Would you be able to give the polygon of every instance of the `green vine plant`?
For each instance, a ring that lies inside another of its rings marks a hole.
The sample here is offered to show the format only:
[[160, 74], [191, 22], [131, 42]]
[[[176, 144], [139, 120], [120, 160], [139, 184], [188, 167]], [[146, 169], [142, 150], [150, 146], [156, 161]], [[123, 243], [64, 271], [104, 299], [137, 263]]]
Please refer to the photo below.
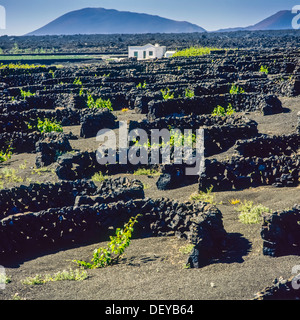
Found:
[[237, 94], [241, 94], [245, 93], [245, 90], [237, 85], [233, 84], [232, 85], [230, 90], [230, 94], [232, 95]]
[[186, 88], [185, 93], [185, 97], [188, 98], [193, 98], [195, 95], [194, 91], [190, 89]]
[[212, 113], [213, 116], [228, 116], [232, 115], [237, 112], [236, 111], [230, 103], [229, 103], [226, 109], [221, 106], [218, 105], [216, 108], [215, 107]]
[[30, 92], [31, 91], [26, 91], [21, 89], [20, 92], [21, 96], [23, 99], [24, 100], [28, 97], [35, 96], [35, 94]]
[[87, 100], [87, 104], [88, 108], [92, 109], [96, 108], [97, 109], [102, 109], [106, 108], [110, 110], [111, 111], [113, 111], [112, 103], [111, 103], [110, 99], [105, 100], [101, 98], [99, 98], [95, 100], [92, 96], [92, 95], [88, 93]]
[[82, 86], [82, 82], [80, 78], [75, 78], [75, 79], [73, 83], [75, 85]]
[[110, 241], [106, 248], [101, 247], [94, 250], [93, 257], [90, 262], [83, 261], [79, 260], [72, 260], [79, 265], [88, 269], [103, 268], [117, 263], [127, 247], [130, 245], [132, 234], [134, 228], [133, 228], [141, 214], [140, 214], [135, 217], [130, 218], [130, 220], [125, 224], [123, 229], [117, 227], [115, 236], [110, 236]]
[[141, 83], [140, 83], [135, 87], [138, 89], [146, 89], [147, 85], [147, 84], [145, 80], [143, 84]]
[[264, 73], [265, 73], [267, 76], [269, 72], [269, 68], [267, 66], [263, 65], [262, 65], [261, 64], [259, 72]]
[[12, 148], [10, 144], [7, 149], [5, 151], [1, 151], [0, 149], [0, 163], [4, 162], [10, 159], [11, 159], [12, 153]]
[[162, 94], [163, 100], [167, 100], [174, 99], [174, 93], [171, 93], [170, 89], [168, 87], [166, 90], [162, 89], [160, 91]]
[[63, 132], [63, 128], [60, 122], [59, 122], [54, 119], [46, 119], [48, 118], [43, 119], [37, 118], [37, 122], [36, 124], [32, 124], [28, 122], [27, 123], [27, 128], [30, 130], [36, 130], [42, 133], [57, 132]]

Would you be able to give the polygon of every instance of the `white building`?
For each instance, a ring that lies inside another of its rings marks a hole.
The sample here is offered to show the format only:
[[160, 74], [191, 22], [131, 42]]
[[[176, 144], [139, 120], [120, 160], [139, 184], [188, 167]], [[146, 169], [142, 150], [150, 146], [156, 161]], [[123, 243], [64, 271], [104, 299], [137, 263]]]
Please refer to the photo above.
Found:
[[151, 45], [153, 44], [148, 44], [144, 46], [129, 46], [128, 49], [128, 54], [129, 58], [134, 57], [135, 57], [139, 60], [152, 59], [163, 58], [166, 52], [166, 47], [164, 46], [160, 46], [159, 44]]

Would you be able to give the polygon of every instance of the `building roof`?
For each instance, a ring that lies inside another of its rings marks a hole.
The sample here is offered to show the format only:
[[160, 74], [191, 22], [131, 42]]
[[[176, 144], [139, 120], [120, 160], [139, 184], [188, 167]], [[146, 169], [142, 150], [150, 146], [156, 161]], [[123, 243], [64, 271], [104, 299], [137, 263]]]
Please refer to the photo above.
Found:
[[162, 46], [161, 46], [158, 44], [153, 45], [149, 43], [143, 46], [129, 46], [129, 48], [134, 48], [139, 49], [153, 47], [153, 48], [158, 47], [164, 47]]

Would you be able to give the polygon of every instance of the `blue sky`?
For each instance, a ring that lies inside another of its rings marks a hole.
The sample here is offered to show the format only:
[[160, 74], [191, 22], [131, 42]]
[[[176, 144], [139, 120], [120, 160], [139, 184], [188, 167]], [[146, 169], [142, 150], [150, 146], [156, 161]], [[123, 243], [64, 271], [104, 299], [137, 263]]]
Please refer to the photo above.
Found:
[[0, 5], [4, 6], [6, 10], [6, 30], [0, 30], [0, 35], [6, 34], [11, 35], [22, 35], [39, 28], [58, 17], [67, 12], [87, 7], [98, 7], [159, 15], [171, 19], [195, 23], [209, 31], [217, 30], [221, 28], [236, 27], [242, 27], [254, 24], [280, 10], [291, 10], [293, 6], [300, 5], [300, 0], [225, 0], [163, 0], [47, 0], [0, 0]]

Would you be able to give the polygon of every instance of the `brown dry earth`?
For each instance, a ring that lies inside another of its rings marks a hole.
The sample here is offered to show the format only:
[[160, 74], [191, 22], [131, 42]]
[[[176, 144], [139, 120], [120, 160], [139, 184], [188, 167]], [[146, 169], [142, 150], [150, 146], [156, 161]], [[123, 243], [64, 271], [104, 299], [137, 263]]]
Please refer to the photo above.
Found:
[[[73, 259], [90, 260], [94, 249], [105, 244], [100, 243], [61, 251], [33, 259], [19, 264], [7, 266], [6, 273], [11, 279], [4, 290], [0, 290], [0, 300], [10, 300], [17, 296], [22, 299], [31, 300], [174, 300], [248, 300], [253, 298], [255, 293], [272, 284], [273, 280], [280, 277], [287, 278], [292, 277], [292, 268], [300, 263], [300, 256], [286, 256], [277, 258], [267, 257], [262, 254], [262, 240], [260, 234], [261, 225], [245, 225], [240, 222], [234, 206], [228, 202], [232, 199], [249, 200], [265, 205], [273, 210], [282, 210], [300, 203], [300, 187], [290, 188], [259, 187], [241, 191], [219, 192], [215, 193], [216, 202], [223, 215], [224, 226], [229, 235], [229, 247], [223, 259], [200, 269], [188, 269], [184, 267], [188, 255], [179, 250], [188, 243], [173, 237], [168, 237], [141, 239], [134, 239], [119, 264], [105, 269], [88, 270], [88, 279], [81, 281], [69, 281], [51, 282], [41, 285], [22, 285], [21, 280], [37, 274], [51, 274], [76, 266], [72, 261]], [[284, 107], [288, 108], [290, 112], [269, 116], [263, 116], [258, 113], [252, 113], [247, 116], [258, 122], [259, 133], [276, 134], [288, 134], [295, 131], [297, 120], [296, 114], [300, 109], [300, 98], [281, 98]], [[17, 175], [32, 182], [57, 181], [52, 166], [41, 172], [34, 172], [35, 154], [21, 154], [13, 156], [11, 160], [0, 166], [17, 169]], [[158, 198], [162, 197], [187, 201], [190, 195], [198, 189], [196, 184], [173, 190], [165, 191], [158, 191], [155, 184], [158, 177], [137, 176], [127, 175], [128, 177], [140, 179], [146, 187], [146, 197]], [[98, 148], [95, 139], [80, 139], [71, 143], [74, 148], [82, 150]], [[140, 119], [142, 115], [136, 115], [132, 112], [125, 113], [117, 112], [119, 119]], [[71, 131], [78, 135], [80, 127], [67, 127], [64, 132]], [[217, 158], [229, 157], [232, 153], [231, 149]], [[25, 168], [19, 166], [26, 163]]]

